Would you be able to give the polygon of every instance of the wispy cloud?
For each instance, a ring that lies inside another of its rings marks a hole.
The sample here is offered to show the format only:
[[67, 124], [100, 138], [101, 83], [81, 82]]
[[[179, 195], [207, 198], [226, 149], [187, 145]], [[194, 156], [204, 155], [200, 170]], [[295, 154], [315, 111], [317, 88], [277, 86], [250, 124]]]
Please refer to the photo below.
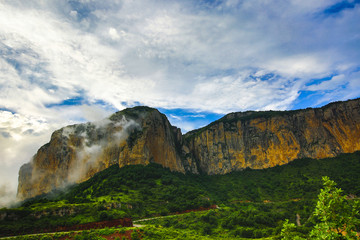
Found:
[[[357, 33], [358, 27], [351, 23], [360, 18], [355, 15], [360, 10], [355, 6], [340, 18], [319, 18], [316, 14], [332, 7], [337, 2], [310, 4], [306, 1], [292, 1], [274, 5], [269, 1], [225, 1], [214, 4], [197, 4], [192, 2], [180, 3], [171, 1], [138, 3], [127, 1], [120, 3], [98, 3], [91, 1], [81, 2], [28, 3], [25, 7], [18, 4], [2, 4], [2, 47], [4, 79], [14, 79], [8, 89], [19, 91], [18, 85], [30, 85], [17, 95], [28, 96], [30, 91], [38, 93], [26, 105], [18, 104], [19, 100], [7, 98], [6, 107], [19, 112], [24, 111], [21, 106], [32, 111], [39, 108], [43, 104], [55, 103], [77, 96], [81, 92], [84, 98], [93, 101], [100, 99], [112, 105], [117, 109], [123, 108], [122, 102], [137, 102], [158, 107], [190, 107], [210, 111], [215, 107], [218, 112], [251, 108], [265, 108], [270, 104], [284, 108], [291, 107], [292, 100], [284, 104], [275, 104], [289, 98], [280, 91], [264, 91], [270, 83], [254, 84], [251, 74], [264, 71], [278, 75], [281, 80], [272, 83], [272, 89], [280, 89], [285, 85], [291, 87], [294, 79], [301, 79], [302, 84], [290, 92], [299, 91], [310, 78], [327, 76], [337, 72], [346, 65], [353, 66], [357, 64], [358, 54], [347, 56], [343, 52], [352, 52], [359, 37]], [[265, 94], [274, 96], [259, 99], [251, 104], [233, 100], [233, 95], [240, 91], [244, 91], [250, 94]], [[221, 102], [224, 107], [218, 106], [217, 101], [211, 101], [214, 95], [210, 88], [219, 88], [231, 93], [231, 99], [223, 94]], [[62, 7], [62, 12], [55, 9]]]

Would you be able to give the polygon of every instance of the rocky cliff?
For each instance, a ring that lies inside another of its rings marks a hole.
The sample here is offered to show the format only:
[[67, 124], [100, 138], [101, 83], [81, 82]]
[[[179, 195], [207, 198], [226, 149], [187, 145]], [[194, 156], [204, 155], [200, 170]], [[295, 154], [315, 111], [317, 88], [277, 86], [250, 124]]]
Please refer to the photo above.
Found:
[[172, 170], [181, 172], [190, 171], [197, 172], [190, 163], [183, 161], [181, 157], [181, 132], [178, 128], [171, 126], [166, 117], [155, 109], [144, 107], [136, 107], [116, 113], [103, 121], [68, 126], [54, 132], [49, 143], [41, 147], [31, 161], [20, 168], [19, 175], [18, 198], [23, 199], [46, 193], [55, 188], [62, 187], [75, 182], [81, 182], [89, 178], [98, 172], [114, 164], [121, 166], [132, 164], [147, 164], [151, 162], [158, 163]]
[[360, 150], [360, 99], [333, 103], [321, 108], [290, 111], [245, 112], [231, 113], [203, 128], [189, 132], [183, 136], [178, 128], [171, 126], [166, 117], [155, 109], [144, 107], [137, 107], [121, 111], [102, 121], [69, 126], [54, 132], [49, 143], [41, 147], [31, 161], [21, 167], [19, 175], [18, 198], [24, 199], [48, 192], [53, 188], [62, 187], [71, 183], [84, 181], [105, 168], [116, 163], [120, 166], [131, 164], [147, 164], [151, 162], [157, 163], [174, 171], [213, 174], [223, 174], [236, 170], [247, 168], [261, 169], [284, 164], [297, 158], [309, 157], [314, 158], [321, 158], [334, 156], [340, 153], [346, 153]]
[[340, 153], [349, 153], [360, 149], [360, 99], [333, 103], [321, 108], [291, 111], [243, 112], [229, 114], [201, 129], [190, 132], [185, 135], [187, 158], [196, 160], [200, 171], [207, 174], [224, 174], [236, 170], [247, 168], [260, 169], [285, 164], [297, 158], [319, 158], [332, 157]]

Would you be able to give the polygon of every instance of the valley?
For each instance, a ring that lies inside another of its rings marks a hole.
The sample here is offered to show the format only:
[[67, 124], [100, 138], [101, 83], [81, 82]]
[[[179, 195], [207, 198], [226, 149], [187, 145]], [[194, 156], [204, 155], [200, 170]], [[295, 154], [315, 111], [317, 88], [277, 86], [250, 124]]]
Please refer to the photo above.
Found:
[[[141, 222], [142, 239], [209, 239], [274, 238], [279, 237], [285, 218], [294, 223], [300, 220], [301, 226], [297, 226], [297, 231], [304, 234], [308, 233], [317, 220], [312, 214], [322, 185], [321, 176], [328, 176], [338, 184], [350, 198], [356, 199], [360, 194], [360, 180], [358, 172], [360, 165], [360, 151], [350, 154], [343, 154], [335, 158], [319, 159], [298, 159], [286, 165], [260, 170], [247, 169], [223, 175], [184, 174], [172, 171], [157, 164], [124, 166], [120, 169], [116, 164], [96, 174], [87, 181], [24, 201], [20, 206], [10, 209], [1, 209], [0, 231], [2, 236], [30, 233], [36, 229], [53, 228], [116, 219], [130, 218], [134, 221], [159, 216], [170, 216]], [[214, 204], [219, 205], [218, 209], [173, 215], [190, 209], [207, 208]], [[77, 239], [83, 235], [89, 237], [89, 234], [106, 237], [101, 231], [95, 229], [79, 233]], [[134, 231], [125, 227], [105, 228], [112, 232]], [[58, 238], [52, 235], [53, 239], [61, 239], [64, 234], [59, 233]]]

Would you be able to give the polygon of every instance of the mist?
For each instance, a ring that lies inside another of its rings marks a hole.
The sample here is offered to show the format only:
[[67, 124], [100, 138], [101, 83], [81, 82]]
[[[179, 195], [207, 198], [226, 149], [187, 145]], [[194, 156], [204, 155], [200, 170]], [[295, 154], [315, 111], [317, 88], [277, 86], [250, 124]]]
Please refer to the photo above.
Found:
[[16, 192], [12, 186], [10, 186], [10, 188], [8, 183], [2, 183], [4, 184], [0, 185], [0, 208], [4, 208], [4, 207], [8, 208], [16, 204], [17, 202], [16, 196]]
[[[75, 162], [71, 165], [70, 170], [67, 177], [66, 184], [71, 184], [76, 183], [82, 180], [91, 170], [95, 168], [99, 168], [103, 162], [102, 156], [105, 154], [104, 151], [107, 148], [116, 146], [126, 140], [132, 130], [141, 128], [139, 124], [132, 119], [128, 120], [124, 115], [121, 121], [113, 122], [108, 119], [103, 120], [94, 122], [90, 124], [88, 123], [88, 128], [94, 128], [94, 131], [88, 131], [85, 129], [80, 135], [82, 138], [82, 144], [80, 148], [76, 149], [76, 155]], [[88, 135], [95, 133], [104, 137], [94, 141], [93, 136]], [[70, 130], [64, 128], [64, 133], [69, 136], [75, 133]], [[109, 129], [111, 132], [110, 134]]]

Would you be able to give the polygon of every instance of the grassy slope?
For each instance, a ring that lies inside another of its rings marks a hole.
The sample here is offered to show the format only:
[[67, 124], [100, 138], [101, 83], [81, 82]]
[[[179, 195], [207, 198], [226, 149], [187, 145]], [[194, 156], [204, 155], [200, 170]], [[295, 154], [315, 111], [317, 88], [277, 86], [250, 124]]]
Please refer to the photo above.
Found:
[[[13, 209], [1, 209], [0, 213], [8, 213], [4, 220], [0, 221], [0, 232], [19, 232], [37, 228], [43, 228], [60, 225], [73, 224], [124, 217], [140, 218], [157, 215], [161, 215], [209, 205], [214, 203], [223, 206], [222, 212], [215, 215], [219, 220], [216, 226], [216, 234], [222, 231], [221, 225], [232, 212], [247, 216], [246, 209], [255, 209], [257, 214], [252, 214], [253, 218], [245, 221], [255, 223], [248, 227], [264, 229], [261, 233], [255, 233], [250, 229], [237, 229], [245, 220], [233, 219], [234, 228], [223, 230], [236, 236], [241, 236], [252, 233], [261, 236], [278, 232], [278, 227], [282, 220], [289, 218], [295, 220], [295, 210], [308, 217], [311, 210], [312, 204], [322, 186], [321, 177], [326, 175], [336, 182], [346, 192], [360, 196], [360, 177], [358, 173], [360, 166], [360, 152], [350, 154], [344, 154], [336, 158], [319, 160], [305, 159], [297, 160], [287, 165], [263, 170], [246, 170], [225, 175], [211, 176], [175, 173], [154, 164], [143, 166], [138, 165], [121, 168], [113, 166], [97, 174], [88, 181], [72, 187], [66, 192], [59, 192], [36, 198], [24, 203], [21, 207]], [[256, 225], [259, 221], [267, 221], [269, 225]], [[264, 201], [277, 202], [263, 205]], [[269, 210], [261, 206], [273, 206]], [[303, 199], [297, 202], [293, 199]], [[231, 207], [228, 212], [226, 207]], [[272, 226], [274, 222], [279, 224]], [[208, 226], [205, 222], [202, 226]]]
[[170, 210], [179, 211], [199, 206], [208, 200], [215, 203], [237, 200], [261, 201], [266, 200], [279, 201], [297, 198], [314, 198], [322, 186], [321, 177], [326, 175], [338, 183], [345, 192], [360, 195], [360, 178], [358, 172], [360, 165], [360, 151], [352, 154], [343, 154], [335, 158], [315, 160], [311, 159], [301, 159], [293, 161], [287, 165], [261, 170], [253, 170], [249, 169], [224, 175], [200, 175], [175, 173], [163, 168], [159, 165], [153, 164], [146, 166], [137, 165], [129, 166], [119, 169], [116, 165], [97, 174], [91, 179], [72, 188], [68, 193], [61, 195], [57, 199], [64, 199], [69, 201], [82, 202], [104, 199], [110, 202], [111, 198], [121, 201], [131, 201], [136, 205], [137, 201], [150, 204], [164, 202], [169, 206]]

